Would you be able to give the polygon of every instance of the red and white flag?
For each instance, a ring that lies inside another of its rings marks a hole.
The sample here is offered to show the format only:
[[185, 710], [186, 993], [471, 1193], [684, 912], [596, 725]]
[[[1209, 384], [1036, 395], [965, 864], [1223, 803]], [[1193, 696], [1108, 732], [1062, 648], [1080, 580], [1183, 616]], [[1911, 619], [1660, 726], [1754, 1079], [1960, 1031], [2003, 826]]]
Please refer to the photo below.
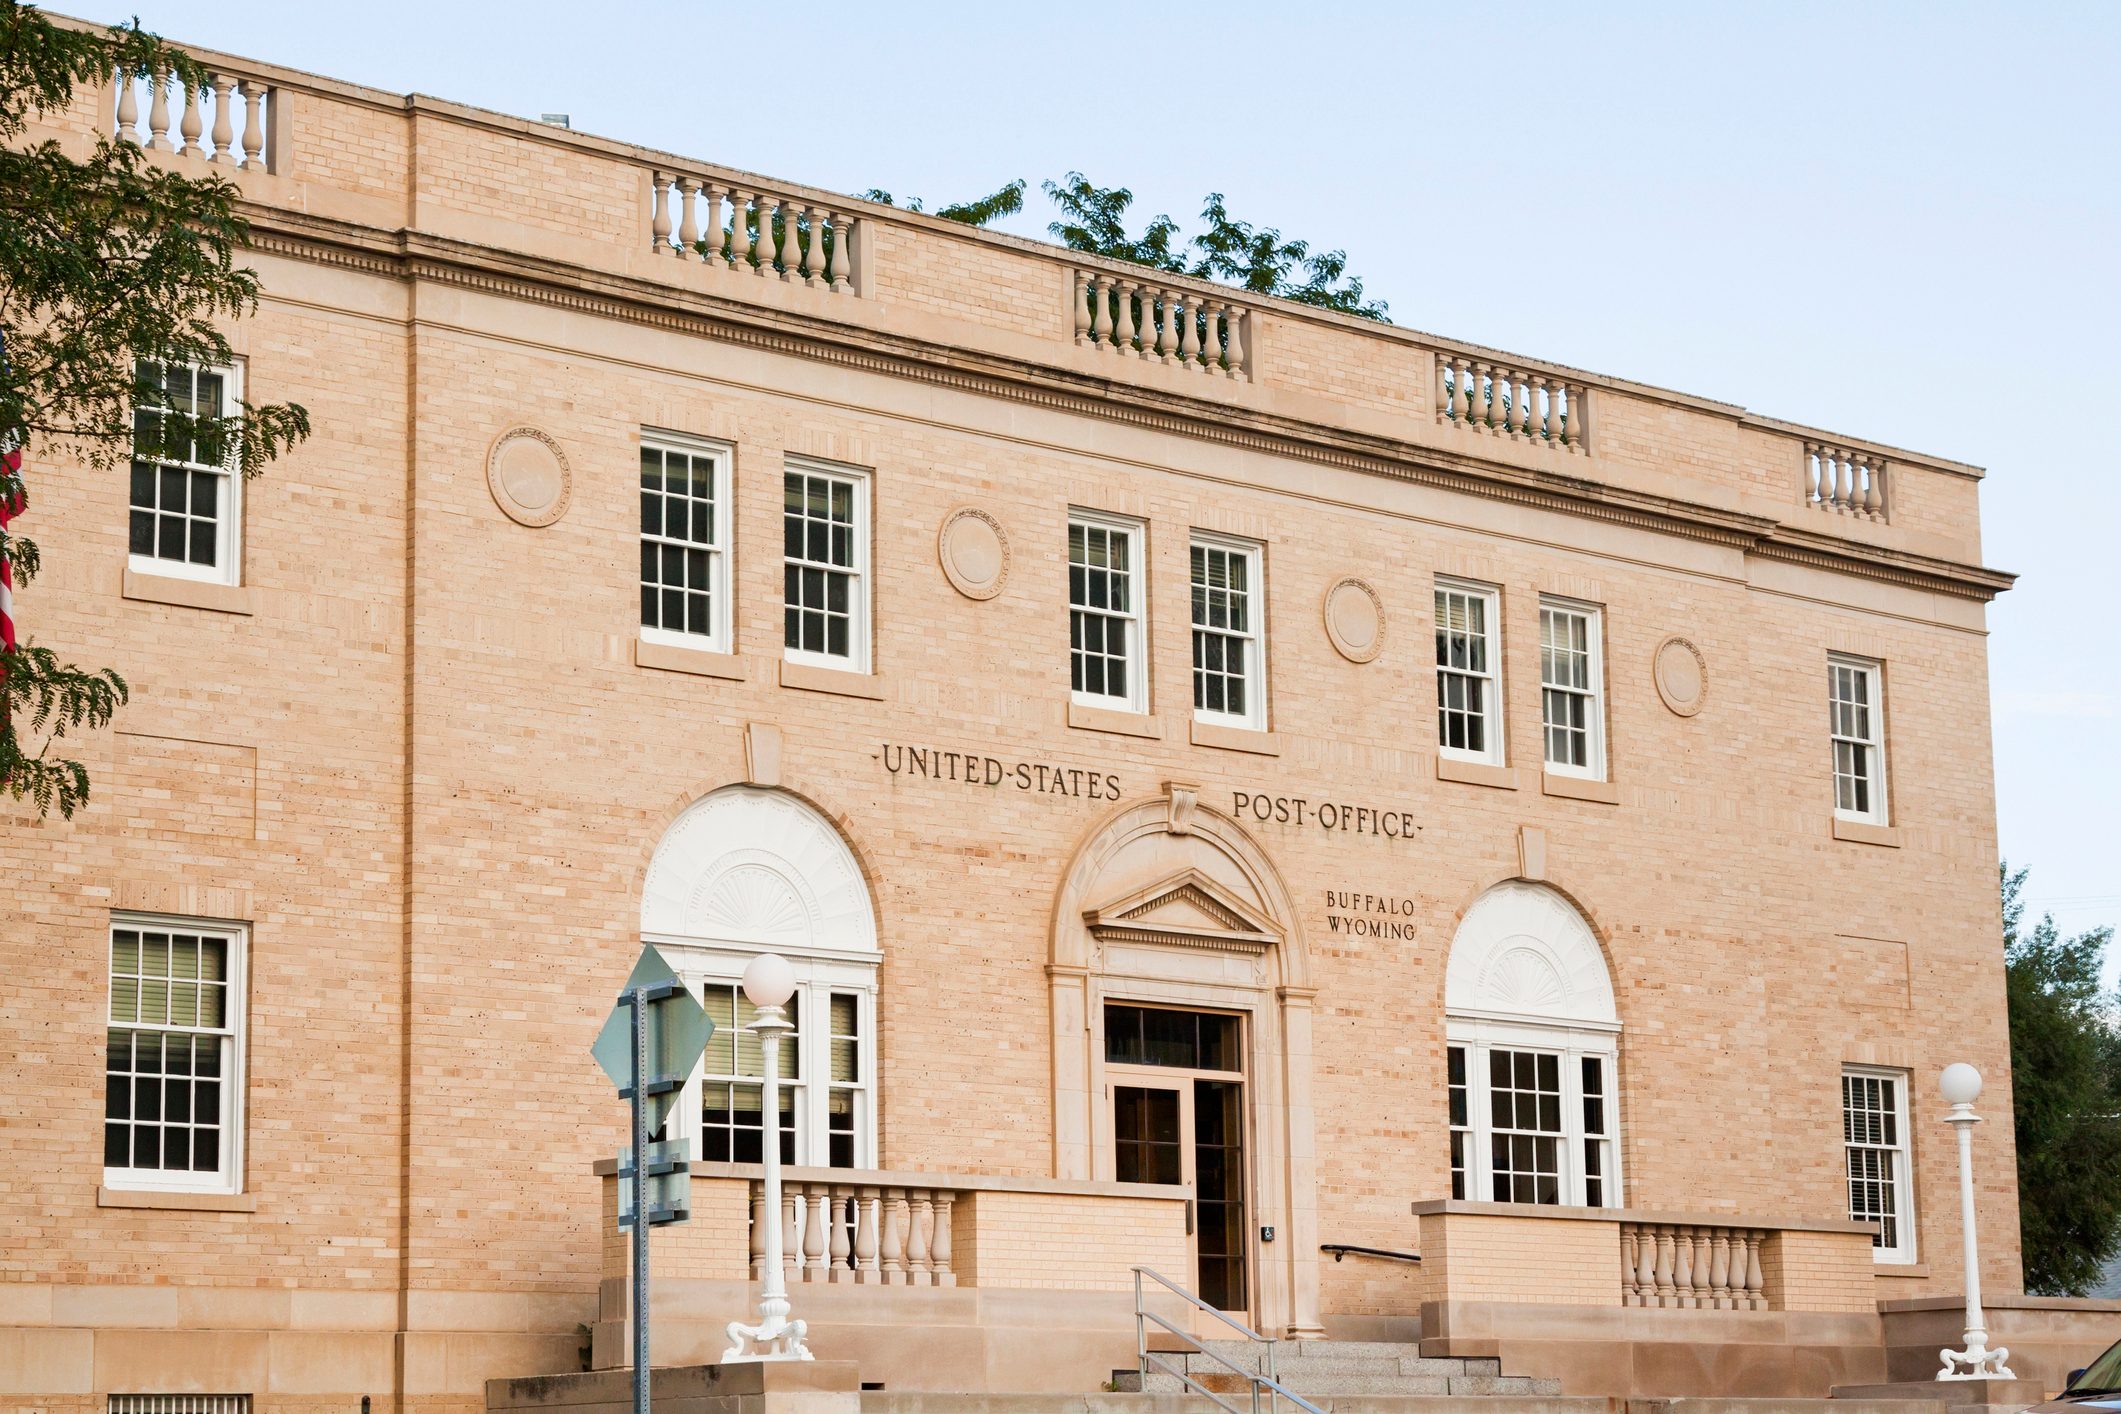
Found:
[[[4, 464], [5, 479], [0, 481], [0, 530], [5, 530], [13, 518], [26, 508], [26, 493], [20, 489], [21, 450], [7, 438], [4, 452], [0, 452], [0, 464]], [[12, 600], [12, 568], [4, 549], [0, 549], [0, 678], [4, 678], [6, 671], [6, 656], [15, 652], [17, 643]]]

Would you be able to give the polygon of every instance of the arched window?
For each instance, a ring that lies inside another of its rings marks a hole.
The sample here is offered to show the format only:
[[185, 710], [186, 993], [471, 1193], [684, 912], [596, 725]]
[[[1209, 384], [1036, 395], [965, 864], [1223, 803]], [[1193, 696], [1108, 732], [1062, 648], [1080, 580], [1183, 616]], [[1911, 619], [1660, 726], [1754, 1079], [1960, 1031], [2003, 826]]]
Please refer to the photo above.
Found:
[[1489, 890], [1469, 909], [1454, 938], [1446, 977], [1446, 1024], [1453, 1197], [1520, 1203], [1615, 1207], [1622, 1206], [1616, 1061], [1619, 1023], [1604, 955], [1583, 916], [1560, 894], [1539, 885], [1511, 881]]
[[673, 822], [658, 845], [644, 884], [641, 926], [644, 940], [655, 943], [702, 1002], [717, 1028], [677, 1115], [673, 1138], [691, 1136], [702, 1162], [756, 1162], [764, 1157], [763, 1057], [738, 980], [752, 956], [774, 951], [791, 961], [799, 983], [788, 1014], [797, 1027], [782, 1044], [779, 1130], [783, 1161], [816, 1166], [873, 1167], [876, 1161], [876, 991], [880, 955], [869, 894], [854, 856], [833, 826], [806, 803], [783, 792], [736, 785], [703, 796]]

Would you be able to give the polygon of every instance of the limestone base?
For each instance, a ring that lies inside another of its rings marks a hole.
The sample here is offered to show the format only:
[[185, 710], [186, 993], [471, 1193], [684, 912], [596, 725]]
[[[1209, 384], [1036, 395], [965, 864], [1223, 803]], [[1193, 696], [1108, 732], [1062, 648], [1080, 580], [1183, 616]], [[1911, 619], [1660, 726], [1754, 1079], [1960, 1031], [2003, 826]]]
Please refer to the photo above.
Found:
[[[752, 1361], [650, 1369], [650, 1399], [657, 1414], [860, 1414], [859, 1367], [850, 1361]], [[488, 1381], [485, 1389], [488, 1414], [632, 1414], [632, 1373], [630, 1369]]]

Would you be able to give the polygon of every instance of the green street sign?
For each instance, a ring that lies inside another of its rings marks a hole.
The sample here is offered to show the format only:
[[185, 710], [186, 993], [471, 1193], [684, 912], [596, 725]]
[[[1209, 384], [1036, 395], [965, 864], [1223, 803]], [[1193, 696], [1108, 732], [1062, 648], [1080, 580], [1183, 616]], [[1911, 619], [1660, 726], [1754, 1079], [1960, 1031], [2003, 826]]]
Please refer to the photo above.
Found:
[[611, 1015], [591, 1049], [593, 1057], [618, 1088], [621, 1098], [632, 1098], [633, 1068], [632, 997], [640, 997], [648, 1029], [645, 1041], [646, 1072], [641, 1089], [649, 1133], [663, 1125], [693, 1067], [699, 1062], [715, 1025], [653, 945], [645, 945]]

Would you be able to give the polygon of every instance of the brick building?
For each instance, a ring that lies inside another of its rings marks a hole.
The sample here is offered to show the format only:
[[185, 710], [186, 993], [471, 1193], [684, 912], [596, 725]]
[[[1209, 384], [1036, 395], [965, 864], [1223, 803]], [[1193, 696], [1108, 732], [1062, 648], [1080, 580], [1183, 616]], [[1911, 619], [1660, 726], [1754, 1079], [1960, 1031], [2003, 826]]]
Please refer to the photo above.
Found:
[[[1147, 1263], [1270, 1334], [1419, 1339], [1609, 1391], [1792, 1390], [1886, 1372], [1894, 1304], [1957, 1291], [1956, 1176], [1934, 1078], [1953, 1059], [1984, 1069], [1987, 1113], [2009, 1114], [1983, 608], [2010, 578], [1980, 565], [1976, 468], [1411, 330], [1355, 320], [449, 103], [208, 55], [222, 80], [164, 105], [114, 85], [51, 123], [72, 144], [115, 130], [243, 188], [266, 295], [230, 369], [168, 369], [170, 398], [303, 402], [316, 436], [249, 486], [213, 466], [37, 467], [36, 531], [58, 553], [21, 608], [41, 638], [124, 668], [135, 692], [116, 729], [87, 743], [96, 799], [75, 821], [7, 819], [8, 897], [0, 1388], [11, 1407], [86, 1408], [158, 1391], [251, 1395], [259, 1407], [477, 1407], [485, 1378], [624, 1363], [624, 1267], [606, 1175], [625, 1113], [587, 1050], [644, 938], [659, 943], [725, 1025], [678, 1113], [699, 1154], [693, 1221], [658, 1233], [659, 1358], [710, 1359], [750, 1297], [754, 1165], [772, 1128], [792, 1163], [795, 1296], [820, 1349], [895, 1387], [1080, 1389], [1132, 1356], [1132, 1264]], [[799, 1079], [769, 1126], [735, 977], [769, 949], [796, 963]], [[1990, 1290], [2019, 1289], [2010, 1126], [1982, 1131], [1979, 1210]]]

